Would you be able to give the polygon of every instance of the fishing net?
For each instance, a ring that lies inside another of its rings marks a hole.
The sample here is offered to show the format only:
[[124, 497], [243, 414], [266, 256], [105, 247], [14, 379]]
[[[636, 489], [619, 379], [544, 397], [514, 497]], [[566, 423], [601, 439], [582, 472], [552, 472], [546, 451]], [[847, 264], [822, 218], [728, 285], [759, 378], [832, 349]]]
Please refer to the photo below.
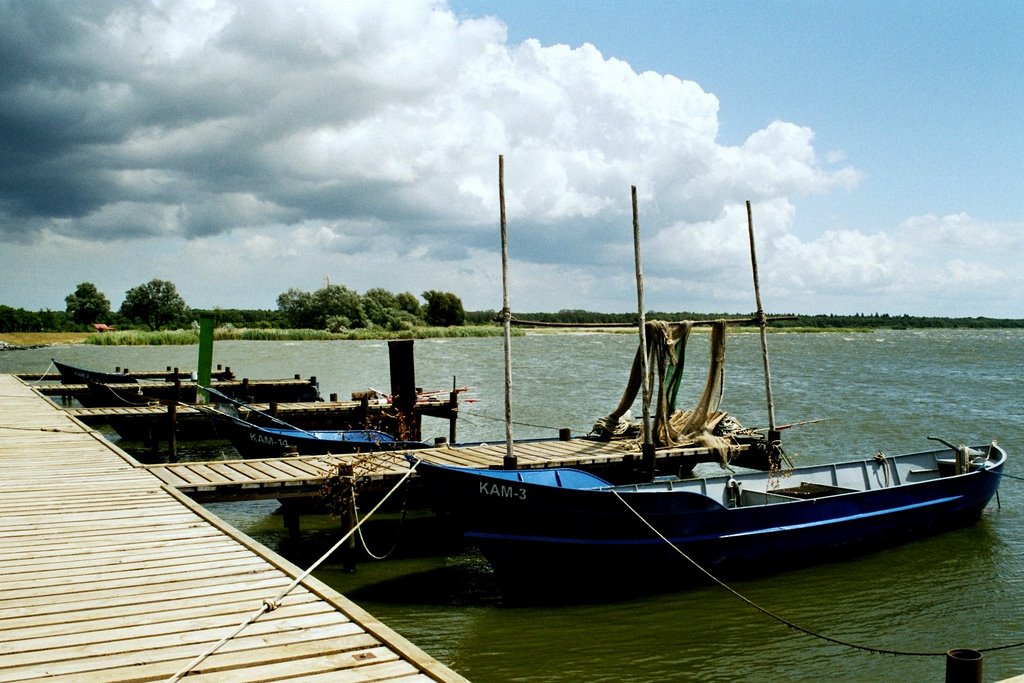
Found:
[[673, 323], [651, 321], [646, 323], [645, 332], [649, 362], [647, 377], [642, 377], [641, 348], [635, 355], [627, 386], [617, 407], [609, 414], [596, 422], [593, 432], [602, 438], [642, 438], [641, 426], [633, 423], [628, 414], [644, 381], [648, 383], [648, 395], [653, 402], [654, 423], [651, 434], [656, 447], [701, 446], [716, 450], [723, 461], [734, 442], [719, 433], [722, 427], [732, 423], [719, 408], [724, 389], [725, 345], [725, 321], [714, 321], [711, 326], [709, 367], [703, 389], [695, 407], [684, 411], [676, 409], [684, 369], [687, 343], [694, 323], [690, 321]]

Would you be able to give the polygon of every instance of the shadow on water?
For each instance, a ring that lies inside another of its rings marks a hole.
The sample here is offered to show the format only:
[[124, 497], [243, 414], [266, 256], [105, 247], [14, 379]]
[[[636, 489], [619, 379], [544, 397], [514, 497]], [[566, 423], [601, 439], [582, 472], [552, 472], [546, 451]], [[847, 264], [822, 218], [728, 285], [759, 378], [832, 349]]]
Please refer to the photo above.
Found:
[[364, 564], [359, 566], [352, 575], [317, 574], [355, 601], [382, 604], [401, 604], [445, 607], [449, 606], [511, 608], [562, 607], [617, 603], [654, 596], [665, 591], [678, 592], [680, 586], [660, 586], [644, 582], [624, 581], [619, 584], [589, 583], [578, 577], [547, 576], [541, 572], [531, 581], [506, 584], [493, 571], [485, 558], [470, 548], [459, 554], [438, 558], [434, 566], [424, 567], [422, 560], [406, 563], [405, 567], [394, 566], [395, 573]]
[[[327, 565], [317, 575], [355, 601], [381, 604], [455, 607], [529, 608], [538, 607], [577, 607], [664, 598], [673, 601], [695, 590], [717, 590], [712, 579], [695, 575], [681, 557], [679, 571], [656, 578], [641, 566], [618, 581], [588, 581], [586, 577], [552, 575], [539, 566], [535, 575], [512, 583], [503, 582], [484, 557], [473, 548], [448, 546], [443, 554], [402, 554], [390, 560], [361, 562], [354, 572], [346, 572], [339, 564]], [[806, 582], [811, 586], [823, 577], [841, 584], [885, 586], [886, 582], [872, 580], [879, 566], [900, 566], [908, 575], [930, 575], [932, 584], [927, 596], [918, 596], [922, 606], [948, 600], [978, 576], [993, 576], [1005, 571], [995, 564], [1003, 554], [995, 526], [1002, 511], [990, 510], [974, 524], [899, 544], [837, 553], [827, 557], [790, 558], [774, 567], [760, 566], [744, 574], [718, 576], [728, 587], [759, 592], [766, 586]], [[755, 617], [756, 611], [737, 602], [736, 608]], [[949, 556], [950, 545], [960, 548], [956, 555]], [[311, 551], [307, 542], [301, 546], [304, 555]]]
[[[381, 573], [372, 567], [372, 572], [380, 580], [372, 580], [369, 576], [340, 578], [336, 584], [361, 582], [358, 586], [345, 591], [346, 596], [358, 602], [364, 602], [438, 606], [491, 607], [501, 606], [505, 603], [499, 583], [486, 561], [478, 555], [468, 552], [464, 554], [442, 558], [443, 565], [420, 569], [396, 575], [388, 571], [387, 576], [380, 578]], [[368, 575], [371, 571], [371, 567], [362, 564], [354, 573]]]

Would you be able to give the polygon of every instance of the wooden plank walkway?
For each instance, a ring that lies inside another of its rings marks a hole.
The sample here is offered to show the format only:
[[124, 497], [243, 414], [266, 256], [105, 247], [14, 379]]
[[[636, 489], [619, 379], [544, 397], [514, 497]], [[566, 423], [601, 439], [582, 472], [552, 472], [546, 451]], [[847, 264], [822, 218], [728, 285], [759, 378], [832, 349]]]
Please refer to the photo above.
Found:
[[[11, 375], [0, 375], [0, 681], [165, 681], [236, 627], [301, 574], [300, 568], [240, 534], [135, 463], [128, 456]], [[186, 681], [460, 681], [464, 680], [322, 582], [309, 577], [270, 611], [197, 667]]]
[[[202, 502], [266, 498], [285, 498], [317, 495], [324, 481], [338, 463], [351, 466], [359, 456], [347, 455], [318, 455], [277, 458], [168, 463], [142, 465], [166, 484]], [[409, 470], [405, 458], [406, 452], [429, 462], [460, 466], [501, 468], [506, 451], [504, 444], [468, 446], [446, 446], [403, 452], [373, 454], [363, 458], [364, 470], [360, 474], [363, 478], [380, 483], [386, 489]], [[564, 467], [587, 468], [620, 464], [631, 453], [614, 444], [581, 439], [562, 441], [516, 442], [515, 451], [520, 468]], [[683, 450], [691, 457], [717, 458], [711, 449], [690, 447], [685, 449], [664, 449], [658, 452], [658, 459], [677, 457]]]

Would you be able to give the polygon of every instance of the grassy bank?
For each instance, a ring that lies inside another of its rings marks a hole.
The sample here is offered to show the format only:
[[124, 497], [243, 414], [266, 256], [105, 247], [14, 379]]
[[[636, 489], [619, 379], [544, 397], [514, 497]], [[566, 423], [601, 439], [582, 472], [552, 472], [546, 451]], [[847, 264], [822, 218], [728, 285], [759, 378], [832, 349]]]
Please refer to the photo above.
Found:
[[[280, 341], [365, 340], [488, 337], [501, 335], [501, 328], [487, 326], [445, 327], [421, 327], [397, 332], [379, 329], [359, 329], [342, 333], [305, 329], [270, 329], [216, 328], [214, 335], [215, 340]], [[154, 332], [134, 330], [127, 330], [88, 335], [83, 343], [99, 345], [186, 345], [198, 343], [198, 333], [191, 330], [159, 331]]]
[[83, 332], [12, 332], [8, 333], [0, 333], [0, 342], [19, 347], [31, 347], [61, 344], [74, 344], [83, 342], [92, 334]]
[[[379, 329], [362, 329], [341, 333], [304, 329], [273, 329], [219, 328], [215, 329], [215, 340], [279, 341], [358, 340], [494, 337], [503, 334], [500, 326], [474, 326], [459, 327], [422, 327], [396, 332]], [[0, 333], [0, 342], [20, 347], [32, 347], [65, 344], [122, 345], [185, 345], [198, 344], [198, 333], [190, 330], [158, 331], [125, 330], [103, 333], [69, 332], [40, 332]], [[536, 334], [590, 334], [601, 333], [636, 334], [636, 328], [517, 328], [512, 329], [513, 335]], [[804, 327], [773, 328], [769, 326], [768, 331], [774, 333], [871, 333], [873, 328], [838, 328]], [[737, 326], [729, 329], [734, 333], [756, 332], [758, 328]], [[695, 331], [710, 329], [699, 327]]]

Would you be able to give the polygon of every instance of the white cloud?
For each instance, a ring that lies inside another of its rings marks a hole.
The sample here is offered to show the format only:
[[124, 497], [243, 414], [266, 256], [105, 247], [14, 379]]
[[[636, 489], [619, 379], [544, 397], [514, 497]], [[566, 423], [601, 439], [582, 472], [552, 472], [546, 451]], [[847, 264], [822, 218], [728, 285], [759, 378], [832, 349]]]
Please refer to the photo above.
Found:
[[[505, 155], [507, 204], [520, 310], [571, 308], [627, 310], [634, 304], [629, 186], [638, 186], [651, 308], [737, 311], [750, 307], [745, 199], [753, 200], [766, 289], [780, 308], [819, 310], [870, 303], [877, 296], [894, 306], [923, 306], [949, 280], [974, 293], [990, 281], [1019, 283], [1020, 262], [998, 263], [1008, 226], [987, 224], [967, 216], [921, 217], [867, 234], [838, 225], [798, 238], [799, 198], [858, 188], [862, 175], [836, 150], [819, 159], [811, 126], [776, 120], [735, 146], [718, 141], [720, 99], [691, 80], [634, 68], [591, 45], [508, 44], [505, 27], [494, 18], [462, 19], [439, 0], [281, 2], [228, 0], [169, 1], [117, 4], [7, 3], [0, 10], [0, 31], [23, 66], [0, 80], [0, 95], [8, 105], [0, 137], [18, 141], [0, 163], [0, 205], [0, 239], [48, 254], [66, 239], [108, 254], [70, 280], [6, 286], [0, 297], [28, 306], [57, 305], [79, 280], [101, 281], [104, 267], [120, 270], [131, 287], [160, 274], [194, 295], [193, 306], [267, 307], [289, 287], [316, 288], [324, 275], [361, 291], [371, 287], [415, 291], [446, 289], [459, 293], [470, 308], [498, 308], [501, 300], [497, 236], [497, 155]], [[156, 250], [191, 254], [189, 260], [161, 255]], [[60, 40], [44, 39], [45, 29], [59, 30]], [[219, 289], [228, 276], [241, 284]]]

